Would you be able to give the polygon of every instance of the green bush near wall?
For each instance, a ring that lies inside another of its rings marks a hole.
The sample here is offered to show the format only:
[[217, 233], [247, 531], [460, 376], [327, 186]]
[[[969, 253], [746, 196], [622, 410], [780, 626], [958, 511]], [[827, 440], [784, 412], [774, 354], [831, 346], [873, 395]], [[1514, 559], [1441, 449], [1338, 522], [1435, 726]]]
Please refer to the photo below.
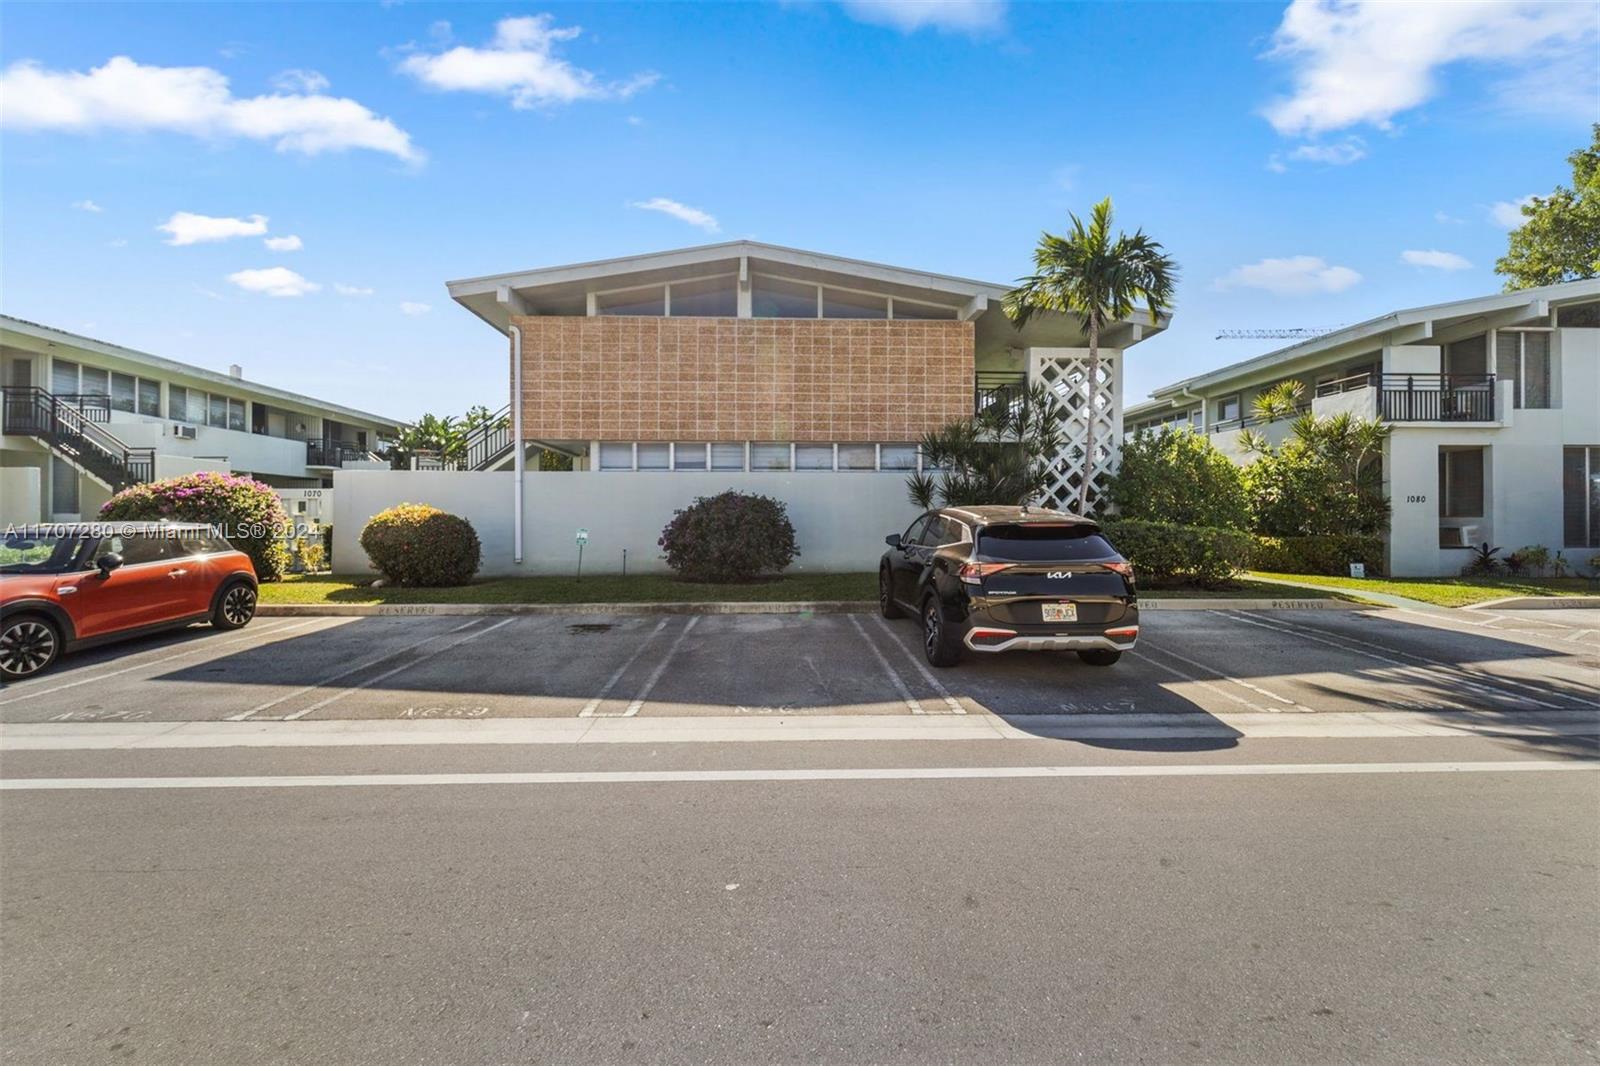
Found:
[[1212, 588], [1224, 584], [1251, 565], [1252, 536], [1234, 529], [1113, 518], [1103, 523], [1101, 528], [1114, 547], [1133, 564], [1140, 586], [1187, 585]]
[[1256, 536], [1251, 561], [1252, 568], [1274, 573], [1343, 576], [1348, 576], [1350, 563], [1357, 562], [1364, 564], [1369, 575], [1381, 572], [1384, 556], [1384, 545], [1382, 537], [1347, 534], [1283, 537]]
[[405, 503], [381, 512], [373, 517], [363, 529], [359, 541], [372, 563], [387, 579], [400, 586], [438, 587], [462, 585], [469, 582], [481, 563], [481, 545], [475, 530], [467, 520], [431, 506]]
[[272, 487], [245, 476], [206, 471], [132, 486], [111, 497], [99, 510], [102, 521], [151, 521], [202, 522], [217, 528], [233, 547], [249, 555], [258, 580], [263, 582], [280, 580], [289, 564], [289, 553], [283, 539], [291, 521]]

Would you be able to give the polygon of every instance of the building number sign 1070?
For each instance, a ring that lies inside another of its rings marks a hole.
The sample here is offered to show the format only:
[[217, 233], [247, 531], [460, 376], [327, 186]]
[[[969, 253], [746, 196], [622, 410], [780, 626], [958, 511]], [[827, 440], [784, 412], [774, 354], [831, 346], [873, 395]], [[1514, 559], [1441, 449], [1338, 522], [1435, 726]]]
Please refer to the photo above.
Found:
[[1406, 503], [1427, 503], [1427, 496], [1425, 495], [1412, 494], [1406, 496]]

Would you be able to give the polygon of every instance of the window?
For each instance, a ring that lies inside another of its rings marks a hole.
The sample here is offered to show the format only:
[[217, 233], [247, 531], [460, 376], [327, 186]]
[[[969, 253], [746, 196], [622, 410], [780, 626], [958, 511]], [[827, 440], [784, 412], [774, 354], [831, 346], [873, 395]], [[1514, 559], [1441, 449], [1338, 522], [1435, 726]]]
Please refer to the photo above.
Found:
[[1600, 547], [1600, 447], [1568, 447], [1563, 449], [1563, 540], [1566, 547]]
[[670, 285], [670, 313], [672, 317], [735, 317], [737, 313], [737, 295], [735, 278], [731, 276], [720, 278], [675, 282]]
[[130, 566], [158, 562], [176, 554], [177, 542], [167, 536], [137, 533], [107, 537], [99, 541], [91, 563], [96, 564], [105, 556], [112, 553], [120, 555], [125, 566]]
[[869, 443], [838, 444], [838, 457], [837, 470], [858, 470], [871, 471], [876, 469], [877, 464], [876, 445]]
[[752, 442], [750, 446], [750, 467], [751, 471], [762, 470], [786, 471], [790, 469], [791, 459], [791, 446], [787, 443]]
[[886, 297], [828, 288], [823, 288], [823, 317], [838, 319], [888, 319], [888, 301]]
[[834, 448], [832, 444], [818, 444], [809, 443], [795, 445], [795, 466], [797, 470], [834, 470]]
[[901, 536], [901, 546], [907, 546], [914, 545], [919, 543], [929, 521], [936, 516], [924, 515], [915, 520]]
[[1485, 513], [1484, 502], [1484, 448], [1445, 449], [1439, 451], [1439, 504], [1441, 517], [1450, 518], [1482, 517]]
[[669, 470], [669, 445], [661, 442], [642, 442], [637, 445], [637, 470]]
[[1556, 327], [1561, 328], [1600, 328], [1600, 302], [1590, 302], [1559, 307], [1556, 311]]
[[246, 428], [246, 410], [244, 401], [230, 398], [227, 402], [227, 428], [243, 432]]
[[212, 394], [208, 398], [208, 417], [207, 421], [210, 426], [221, 428], [227, 428], [227, 401], [225, 397]]
[[600, 446], [599, 465], [600, 470], [632, 470], [634, 465], [633, 454], [633, 444], [625, 442], [602, 442]]
[[192, 414], [188, 408], [188, 389], [178, 386], [169, 386], [169, 417], [178, 421], [195, 421], [198, 414]]
[[753, 279], [752, 294], [752, 316], [758, 318], [805, 318], [814, 319], [818, 317], [818, 286], [798, 283], [758, 275]]
[[51, 513], [58, 515], [77, 515], [80, 509], [79, 492], [79, 475], [77, 469], [60, 457], [52, 456], [51, 463]]
[[917, 445], [910, 443], [880, 445], [880, 470], [915, 470], [917, 466]]
[[725, 470], [742, 471], [745, 467], [745, 445], [741, 442], [713, 442], [711, 446], [711, 469], [716, 470]]
[[971, 542], [971, 533], [964, 524], [947, 516], [935, 515], [930, 519], [922, 537], [922, 545], [932, 547]]
[[1240, 415], [1240, 396], [1237, 394], [1219, 399], [1216, 405], [1216, 421], [1221, 422], [1227, 422], [1239, 419]]
[[1545, 331], [1511, 331], [1503, 330], [1496, 333], [1496, 372], [1499, 378], [1513, 382], [1513, 405], [1517, 408], [1546, 409], [1551, 406], [1550, 333]]
[[979, 557], [984, 560], [1005, 562], [1076, 561], [1114, 558], [1117, 553], [1095, 528], [1088, 526], [1028, 524], [990, 526], [982, 531], [978, 545]]
[[707, 444], [703, 442], [696, 443], [678, 443], [674, 446], [673, 467], [676, 470], [702, 471], [707, 469]]
[[899, 320], [954, 320], [957, 316], [956, 309], [895, 298], [892, 303], [892, 318]]
[[85, 395], [110, 396], [110, 371], [100, 368], [84, 366], [81, 370], [79, 391]]
[[1480, 335], [1444, 345], [1442, 361], [1443, 374], [1468, 378], [1485, 376], [1488, 372], [1487, 350], [1487, 335]]
[[596, 311], [599, 316], [661, 316], [665, 314], [665, 287], [661, 285], [596, 295]]
[[160, 417], [160, 383], [140, 378], [137, 385], [137, 412], [142, 415]]
[[131, 412], [135, 410], [135, 399], [136, 385], [135, 378], [131, 375], [114, 372], [111, 376], [111, 405], [112, 409]]
[[50, 391], [57, 395], [68, 395], [78, 393], [79, 367], [76, 363], [61, 359], [52, 359], [51, 368]]

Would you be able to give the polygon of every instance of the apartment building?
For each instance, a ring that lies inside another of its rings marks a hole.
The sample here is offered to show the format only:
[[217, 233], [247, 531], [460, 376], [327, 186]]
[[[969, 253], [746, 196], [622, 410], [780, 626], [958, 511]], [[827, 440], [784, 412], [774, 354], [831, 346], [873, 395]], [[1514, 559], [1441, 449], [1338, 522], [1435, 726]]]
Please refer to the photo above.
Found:
[[0, 431], [0, 523], [92, 519], [110, 494], [131, 484], [203, 470], [240, 472], [284, 489], [328, 488], [335, 469], [388, 466], [374, 453], [398, 431], [399, 421], [246, 380], [238, 365], [225, 374], [7, 316], [0, 316]]
[[1304, 408], [1320, 415], [1347, 411], [1392, 425], [1383, 462], [1393, 512], [1389, 542], [1389, 571], [1398, 576], [1450, 575], [1459, 571], [1471, 546], [1487, 542], [1508, 550], [1539, 544], [1575, 563], [1590, 560], [1600, 548], [1600, 279], [1591, 279], [1398, 311], [1157, 389], [1124, 415], [1127, 433], [1181, 424], [1207, 434], [1222, 452], [1244, 465], [1253, 458], [1240, 447], [1241, 431], [1251, 428], [1276, 443], [1290, 435], [1290, 420], [1263, 421], [1252, 412], [1255, 397], [1284, 380], [1298, 380], [1306, 386]]

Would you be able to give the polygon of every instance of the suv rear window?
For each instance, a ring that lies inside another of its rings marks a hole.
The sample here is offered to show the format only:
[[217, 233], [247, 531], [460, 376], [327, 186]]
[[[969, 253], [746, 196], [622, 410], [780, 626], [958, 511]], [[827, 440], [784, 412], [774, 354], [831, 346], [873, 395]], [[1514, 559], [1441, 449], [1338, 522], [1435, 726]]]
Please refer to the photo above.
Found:
[[1095, 560], [1115, 557], [1117, 553], [1096, 528], [1087, 526], [1028, 525], [996, 525], [980, 531], [978, 542], [978, 558], [987, 561], [1010, 562], [1037, 562]]

